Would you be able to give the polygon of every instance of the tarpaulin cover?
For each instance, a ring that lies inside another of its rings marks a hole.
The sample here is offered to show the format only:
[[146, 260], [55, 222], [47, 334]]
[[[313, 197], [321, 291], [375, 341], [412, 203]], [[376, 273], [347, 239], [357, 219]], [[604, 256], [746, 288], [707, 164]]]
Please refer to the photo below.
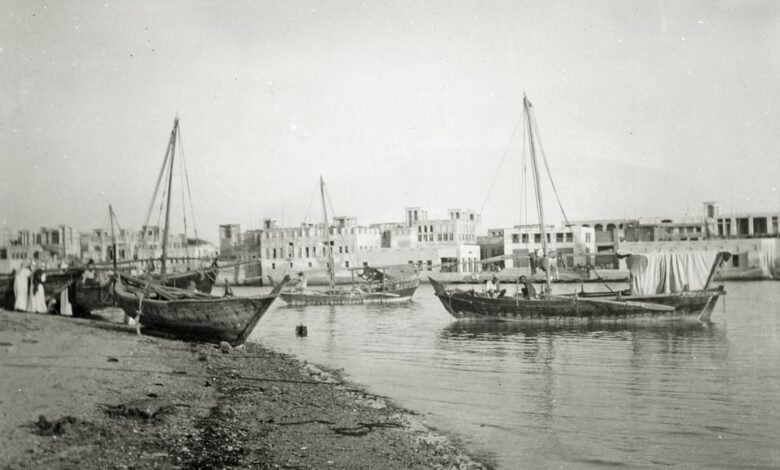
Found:
[[627, 258], [626, 263], [631, 275], [631, 291], [633, 295], [647, 295], [680, 292], [684, 290], [699, 290], [704, 289], [711, 269], [718, 254], [716, 251], [682, 251], [678, 252], [660, 252], [633, 254]]

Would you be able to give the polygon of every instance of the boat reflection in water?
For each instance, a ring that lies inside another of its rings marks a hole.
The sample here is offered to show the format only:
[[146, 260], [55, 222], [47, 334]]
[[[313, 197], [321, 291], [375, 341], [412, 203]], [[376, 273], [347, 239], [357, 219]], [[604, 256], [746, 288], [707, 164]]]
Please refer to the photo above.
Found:
[[454, 322], [442, 329], [440, 336], [444, 339], [458, 341], [500, 341], [511, 340], [518, 336], [530, 337], [551, 336], [616, 337], [625, 339], [628, 335], [655, 339], [672, 338], [710, 338], [721, 337], [725, 339], [725, 325], [720, 325], [695, 321], [687, 322], [629, 323], [601, 324], [595, 325], [530, 323], [465, 320]]

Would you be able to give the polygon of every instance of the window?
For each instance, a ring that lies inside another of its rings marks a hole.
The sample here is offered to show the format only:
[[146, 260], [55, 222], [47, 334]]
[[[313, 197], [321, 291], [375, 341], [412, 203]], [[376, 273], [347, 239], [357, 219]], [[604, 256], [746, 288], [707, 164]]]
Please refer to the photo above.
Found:
[[556, 242], [561, 243], [564, 241], [564, 234], [562, 233], [556, 233]]
[[308, 262], [308, 267], [311, 268], [312, 266], [312, 262]]
[[536, 243], [540, 243], [541, 241], [541, 234], [537, 233], [535, 234], [534, 235], [534, 242]]
[[276, 269], [276, 267], [275, 263], [272, 263], [271, 265], [271, 269], [274, 270]]
[[590, 233], [586, 233], [585, 236], [585, 243], [590, 243], [591, 241], [591, 235]]
[[273, 248], [273, 254], [272, 259], [276, 259], [277, 255], [277, 251], [276, 248]]
[[293, 267], [293, 262], [288, 263], [290, 264], [290, 265], [291, 270], [294, 266]]
[[362, 263], [363, 267], [367, 267], [368, 266], [368, 262], [363, 261], [365, 262]]
[[311, 248], [307, 247], [305, 249], [305, 254], [307, 258], [310, 257], [310, 249]]
[[566, 233], [566, 242], [573, 242], [573, 233], [569, 232], [570, 233]]
[[348, 268], [349, 268], [349, 261], [345, 261], [345, 267]]
[[512, 243], [519, 243], [519, 234], [512, 234]]
[[339, 246], [339, 253], [343, 253], [343, 246]]
[[523, 234], [522, 235], [522, 243], [527, 244], [529, 243], [529, 234], [525, 233]]
[[422, 235], [420, 234], [418, 234], [418, 242], [421, 242], [422, 240]]

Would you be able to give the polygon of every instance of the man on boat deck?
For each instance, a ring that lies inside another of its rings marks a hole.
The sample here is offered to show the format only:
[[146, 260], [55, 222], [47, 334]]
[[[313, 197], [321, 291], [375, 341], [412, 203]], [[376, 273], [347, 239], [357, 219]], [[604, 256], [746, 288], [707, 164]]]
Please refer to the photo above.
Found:
[[299, 277], [299, 282], [298, 287], [301, 291], [307, 289], [307, 280], [304, 272], [300, 272], [298, 273]]
[[95, 264], [93, 260], [89, 259], [87, 263], [86, 267], [82, 275], [82, 279], [81, 280], [83, 284], [92, 285], [97, 284], [98, 280], [96, 279], [95, 268]]
[[486, 294], [491, 297], [503, 297], [506, 291], [505, 289], [500, 289], [499, 277], [495, 274], [493, 274], [492, 278], [486, 282]]
[[527, 299], [533, 299], [537, 296], [535, 288], [531, 282], [523, 274], [519, 278], [519, 283], [523, 286], [521, 290], [522, 296]]

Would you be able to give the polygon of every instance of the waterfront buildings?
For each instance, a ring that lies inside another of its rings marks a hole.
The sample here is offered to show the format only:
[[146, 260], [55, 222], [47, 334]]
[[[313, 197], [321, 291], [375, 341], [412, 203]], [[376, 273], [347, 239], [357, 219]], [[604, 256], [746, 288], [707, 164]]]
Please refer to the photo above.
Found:
[[[565, 227], [557, 227], [553, 225], [545, 226], [548, 248], [557, 255], [559, 264], [570, 267], [589, 264], [591, 255], [596, 252], [595, 245], [595, 232], [593, 228], [584, 226], [572, 225]], [[540, 252], [543, 248], [541, 228], [537, 225], [520, 225], [511, 228], [499, 229], [493, 229], [488, 232], [492, 237], [496, 238], [505, 255], [513, 255], [504, 261], [504, 267], [508, 269], [515, 268], [530, 268], [530, 254]], [[500, 252], [493, 250], [494, 256]]]
[[418, 207], [410, 207], [405, 210], [405, 221], [359, 225], [355, 217], [334, 217], [327, 228], [324, 223], [306, 223], [293, 227], [281, 227], [274, 219], [264, 219], [262, 229], [252, 234], [253, 243], [246, 243], [249, 232], [241, 233], [238, 224], [225, 224], [220, 226], [220, 250], [237, 259], [261, 259], [263, 273], [277, 278], [289, 273], [308, 271], [314, 274], [309, 276], [310, 281], [323, 282], [327, 269], [326, 230], [332, 246], [337, 277], [343, 280], [351, 277], [350, 269], [365, 266], [413, 266], [418, 271], [445, 272], [472, 272], [480, 270], [480, 253], [476, 240], [480, 227], [481, 217], [476, 211], [465, 209], [449, 209], [447, 218], [429, 219], [426, 210]]
[[[56, 264], [65, 259], [93, 260], [97, 262], [108, 262], [114, 260], [113, 239], [110, 231], [105, 229], [94, 229], [83, 234], [71, 226], [61, 225], [55, 228], [43, 227], [37, 230], [7, 230], [3, 232], [0, 248], [0, 273], [7, 273], [19, 267], [25, 260], [37, 258], [46, 268], [55, 268], [53, 257], [57, 258]], [[114, 235], [116, 242], [116, 258], [118, 262], [141, 260], [161, 257], [161, 230], [157, 227], [147, 227], [143, 230], [117, 229]], [[182, 234], [169, 234], [167, 254], [171, 260], [170, 266], [186, 269], [190, 264], [186, 258], [194, 258], [213, 259], [217, 254], [217, 249], [208, 242], [187, 237]]]

